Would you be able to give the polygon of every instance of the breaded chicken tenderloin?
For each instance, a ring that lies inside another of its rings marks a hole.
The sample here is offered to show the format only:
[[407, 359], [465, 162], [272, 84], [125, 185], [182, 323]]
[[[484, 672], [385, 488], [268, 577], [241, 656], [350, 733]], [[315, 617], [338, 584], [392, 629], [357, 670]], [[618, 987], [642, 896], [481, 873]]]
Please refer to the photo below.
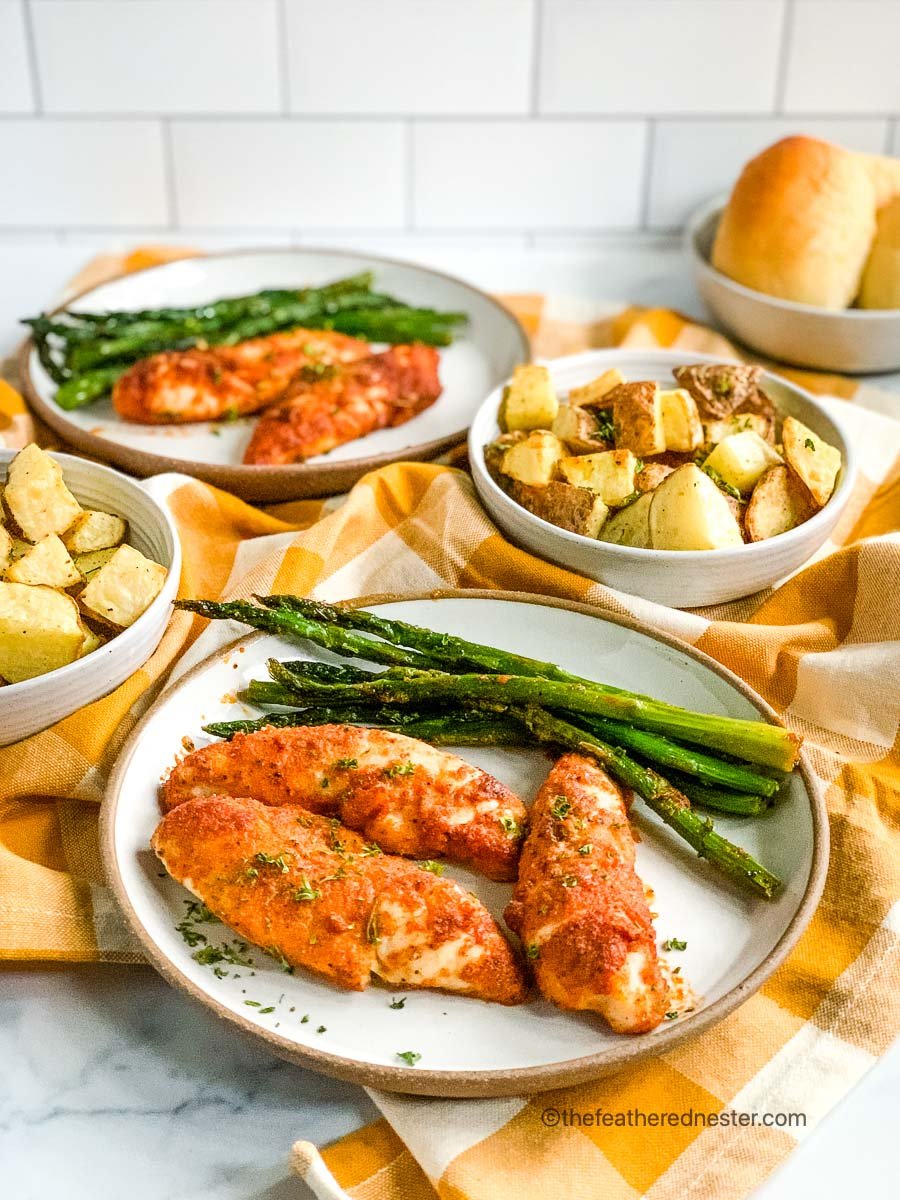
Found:
[[523, 980], [512, 949], [481, 902], [455, 882], [437, 876], [412, 862], [380, 853], [339, 823], [292, 806], [271, 807], [254, 800], [221, 796], [204, 796], [179, 805], [164, 816], [153, 836], [151, 845], [169, 873], [242, 937], [297, 967], [305, 967], [340, 987], [362, 991], [374, 975], [391, 985], [446, 990], [504, 1004], [519, 1004], [524, 998]]
[[521, 938], [542, 994], [563, 1009], [598, 1011], [617, 1033], [644, 1033], [658, 1026], [668, 1009], [668, 990], [660, 970], [651, 916], [643, 887], [635, 869], [635, 846], [622, 791], [593, 760], [570, 752], [558, 760], [541, 789], [530, 813], [530, 830], [522, 852], [518, 883], [504, 916], [508, 924]]
[[270, 805], [292, 804], [339, 818], [342, 823], [366, 835], [390, 853], [420, 858], [448, 857], [467, 864], [492, 879], [514, 879], [527, 814], [521, 800], [494, 777], [451, 754], [396, 732], [345, 725], [323, 725], [280, 729], [268, 728], [249, 734], [238, 734], [230, 742], [217, 742], [192, 752], [172, 769], [162, 788], [162, 806], [167, 810], [195, 796], [222, 794], [249, 796]]

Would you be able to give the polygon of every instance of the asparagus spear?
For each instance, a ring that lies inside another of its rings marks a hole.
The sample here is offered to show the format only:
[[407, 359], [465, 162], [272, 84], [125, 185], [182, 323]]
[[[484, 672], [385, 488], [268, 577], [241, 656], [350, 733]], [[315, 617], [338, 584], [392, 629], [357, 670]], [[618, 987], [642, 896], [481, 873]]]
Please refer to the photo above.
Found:
[[718, 870], [742, 886], [770, 900], [781, 886], [781, 881], [745, 851], [718, 833], [711, 820], [692, 809], [687, 798], [657, 773], [636, 763], [623, 751], [605, 743], [568, 722], [555, 717], [538, 708], [512, 709], [540, 741], [563, 746], [592, 756], [619, 782], [635, 791], [662, 820]]
[[736, 792], [725, 789], [710, 787], [700, 783], [695, 779], [672, 772], [669, 777], [671, 782], [683, 792], [693, 805], [731, 815], [750, 816], [760, 816], [772, 807], [774, 800], [752, 794]]
[[348, 708], [317, 708], [291, 712], [271, 713], [256, 719], [215, 722], [203, 727], [206, 732], [228, 739], [239, 733], [251, 733], [270, 726], [281, 728], [327, 724], [352, 724], [387, 729], [421, 739], [436, 745], [524, 745], [529, 737], [520, 722], [474, 711], [450, 713], [420, 712], [382, 706], [375, 708], [360, 707]]
[[55, 398], [57, 405], [67, 411], [72, 411], [91, 404], [109, 391], [117, 380], [127, 368], [127, 364], [97, 368], [93, 371], [67, 379], [57, 390]]
[[[422, 657], [402, 648], [376, 642], [357, 633], [307, 619], [285, 608], [263, 608], [246, 601], [219, 602], [203, 600], [180, 600], [175, 602], [175, 607], [212, 619], [230, 619], [242, 622], [254, 628], [277, 634], [291, 641], [311, 641], [342, 656], [366, 659], [387, 665], [410, 666], [423, 664]], [[428, 658], [423, 665], [436, 669], [440, 667], [440, 661]]]
[[[559, 709], [625, 721], [641, 729], [664, 733], [678, 740], [710, 746], [758, 764], [784, 770], [792, 766], [797, 743], [787, 731], [767, 724], [697, 713], [625, 693], [610, 693], [588, 682], [573, 683], [520, 676], [473, 674], [448, 675], [442, 671], [406, 669], [385, 672], [368, 682], [333, 686], [333, 699], [369, 700], [385, 703], [417, 704], [436, 700], [503, 709], [517, 704]], [[290, 672], [281, 672], [281, 663], [271, 663], [273, 677], [291, 687]], [[296, 690], [300, 697], [322, 685], [297, 681]], [[293, 615], [282, 609], [266, 610], [286, 620]]]

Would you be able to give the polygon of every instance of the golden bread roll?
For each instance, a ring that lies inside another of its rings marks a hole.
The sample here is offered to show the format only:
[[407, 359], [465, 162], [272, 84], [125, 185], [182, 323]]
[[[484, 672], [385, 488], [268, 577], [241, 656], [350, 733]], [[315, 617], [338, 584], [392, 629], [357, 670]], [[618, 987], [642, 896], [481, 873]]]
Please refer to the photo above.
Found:
[[865, 166], [873, 183], [875, 190], [876, 207], [879, 209], [893, 200], [895, 196], [900, 195], [900, 159], [882, 155], [866, 154], [857, 155]]
[[900, 191], [896, 196], [879, 210], [876, 234], [863, 275], [858, 301], [860, 307], [867, 309], [881, 309], [900, 308]]
[[796, 136], [780, 140], [746, 164], [734, 188], [718, 228], [711, 260], [715, 268], [743, 285], [778, 298], [833, 309], [845, 308], [856, 296], [875, 230], [876, 192], [870, 173], [860, 156], [818, 139]]

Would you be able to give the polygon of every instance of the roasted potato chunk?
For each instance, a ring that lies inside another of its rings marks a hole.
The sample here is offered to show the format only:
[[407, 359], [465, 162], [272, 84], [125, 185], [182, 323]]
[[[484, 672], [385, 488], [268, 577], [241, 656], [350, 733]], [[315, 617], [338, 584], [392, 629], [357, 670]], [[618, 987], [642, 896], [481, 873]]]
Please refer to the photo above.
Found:
[[638, 463], [631, 450], [614, 450], [587, 455], [567, 457], [559, 461], [559, 471], [570, 484], [590, 490], [601, 497], [608, 506], [620, 506], [635, 493], [635, 476]]
[[785, 532], [805, 522], [816, 511], [805, 490], [786, 465], [777, 465], [770, 468], [761, 476], [754, 489], [744, 514], [744, 522], [749, 539], [754, 542], [764, 540]]
[[71, 554], [83, 554], [118, 546], [124, 540], [127, 527], [125, 520], [118, 516], [100, 511], [86, 510], [78, 517], [63, 538], [64, 545]]
[[116, 547], [105, 549], [77, 555], [73, 559], [76, 567], [84, 579], [88, 582], [115, 554]]
[[54, 534], [48, 534], [10, 565], [6, 572], [6, 579], [11, 582], [32, 585], [41, 585], [63, 589], [82, 583], [82, 577], [60, 538]]
[[826, 442], [798, 420], [789, 416], [783, 422], [782, 435], [785, 460], [802, 483], [817, 507], [821, 508], [832, 495], [842, 463], [840, 451]]
[[79, 655], [84, 639], [84, 631], [75, 602], [65, 593], [47, 587], [0, 581], [0, 677], [13, 684], [38, 676], [74, 661]]
[[607, 520], [600, 534], [600, 540], [634, 548], [652, 548], [649, 519], [650, 509], [653, 497], [653, 493], [645, 493], [635, 501], [620, 509]]
[[571, 407], [592, 407], [603, 408], [611, 406], [608, 397], [613, 390], [626, 382], [624, 375], [618, 368], [612, 368], [587, 384], [580, 387], [571, 388], [568, 395], [568, 402]]
[[778, 452], [751, 429], [730, 435], [718, 444], [706, 459], [703, 466], [716, 473], [727, 484], [743, 495], [750, 493], [763, 473], [769, 468], [783, 461]]
[[553, 481], [546, 485], [538, 487], [514, 482], [511, 492], [512, 497], [531, 513], [563, 529], [596, 539], [608, 516], [608, 508], [601, 498], [590, 491], [557, 481]]
[[105, 644], [106, 640], [93, 630], [85, 627], [84, 634], [84, 640], [78, 657], [82, 658]]
[[12, 558], [13, 546], [13, 542], [12, 538], [4, 526], [0, 524], [0, 572], [3, 572], [8, 566]]
[[663, 480], [675, 470], [676, 466], [661, 462], [652, 462], [643, 464], [635, 476], [635, 486], [637, 491], [644, 493], [653, 491]]
[[738, 410], [753, 412], [765, 412], [771, 409], [771, 403], [760, 387], [762, 368], [754, 365], [724, 364], [698, 364], [674, 368], [673, 374], [679, 386], [687, 390], [695, 399], [702, 420], [725, 418]]
[[589, 453], [608, 449], [607, 444], [598, 433], [599, 421], [595, 414], [586, 408], [581, 408], [570, 405], [561, 405], [552, 426], [552, 433], [566, 443], [572, 453]]
[[162, 589], [167, 573], [165, 568], [147, 558], [131, 546], [122, 544], [115, 552], [107, 564], [102, 567], [79, 595], [78, 599], [82, 609], [88, 616], [119, 629], [129, 627], [143, 614]]
[[504, 453], [501, 463], [501, 472], [521, 483], [533, 485], [544, 485], [550, 482], [555, 475], [558, 462], [565, 456], [565, 446], [554, 434], [544, 431], [535, 431], [522, 441], [512, 446]]
[[772, 423], [764, 416], [752, 413], [741, 413], [719, 420], [713, 420], [706, 423], [704, 429], [706, 443], [713, 446], [719, 443], [731, 434], [748, 431], [756, 432], [764, 440], [771, 441], [773, 430]]
[[680, 467], [665, 479], [650, 496], [649, 522], [651, 542], [654, 549], [681, 550], [707, 550], [733, 547], [744, 543], [740, 526], [725, 496], [711, 479], [692, 462]]
[[695, 400], [684, 388], [660, 391], [660, 401], [666, 449], [672, 451], [688, 453], [700, 447], [705, 439]]
[[19, 452], [9, 465], [7, 485], [4, 494], [5, 504], [17, 527], [28, 541], [35, 543], [50, 534], [61, 534], [68, 530], [83, 510], [64, 482], [61, 468], [58, 463], [36, 445], [30, 444]]
[[659, 386], [651, 380], [619, 385], [607, 397], [613, 408], [616, 447], [620, 449], [629, 449], [638, 457], [648, 457], [666, 450]]
[[508, 432], [519, 430], [550, 429], [557, 413], [559, 403], [551, 381], [548, 367], [536, 364], [527, 364], [516, 367], [501, 404], [500, 417], [501, 427]]

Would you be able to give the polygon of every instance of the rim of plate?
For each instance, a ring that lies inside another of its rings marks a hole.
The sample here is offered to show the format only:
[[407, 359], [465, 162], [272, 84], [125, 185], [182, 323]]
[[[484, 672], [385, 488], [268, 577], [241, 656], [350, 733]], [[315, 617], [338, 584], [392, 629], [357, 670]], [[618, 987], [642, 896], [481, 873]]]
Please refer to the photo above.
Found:
[[[32, 379], [31, 364], [34, 342], [31, 335], [23, 341], [18, 354], [18, 366], [28, 401], [41, 418], [72, 446], [144, 477], [168, 471], [186, 473], [227, 489], [247, 482], [264, 487], [280, 482], [297, 483], [302, 480], [315, 485], [315, 491], [307, 494], [324, 494], [345, 489], [351, 476], [358, 478], [370, 471], [401, 460], [426, 461], [467, 440], [468, 426], [428, 442], [393, 451], [334, 462], [306, 463], [270, 467], [241, 464], [224, 465], [177, 458], [129, 447], [86, 431], [66, 419], [66, 414], [53, 403], [44, 400]], [[192, 257], [205, 261], [273, 254], [357, 257], [371, 262], [410, 268], [461, 286], [488, 303], [514, 326], [520, 341], [521, 361], [532, 361], [531, 344], [522, 322], [493, 295], [460, 277], [404, 259], [333, 247], [265, 247], [261, 246], [199, 254]], [[63, 311], [115, 279], [85, 288], [51, 310], [50, 316]], [[129, 278], [151, 272], [163, 272], [189, 259], [179, 259], [152, 265], [116, 278]]]
[[[798, 768], [810, 804], [813, 832], [810, 872], [802, 897], [784, 932], [763, 960], [736, 986], [680, 1027], [670, 1026], [651, 1036], [637, 1037], [592, 1055], [529, 1067], [488, 1070], [428, 1070], [367, 1063], [299, 1044], [275, 1032], [263, 1029], [221, 1004], [214, 996], [191, 981], [150, 937], [133, 905], [119, 870], [115, 846], [116, 821], [124, 778], [142, 732], [160, 709], [197, 676], [221, 659], [223, 653], [271, 635], [255, 631], [213, 652], [162, 693], [133, 730], [119, 755], [107, 787], [100, 813], [100, 848], [107, 880], [129, 926], [151, 964], [169, 984], [180, 989], [238, 1029], [264, 1042], [272, 1053], [295, 1064], [368, 1087], [409, 1094], [464, 1098], [509, 1096], [587, 1082], [629, 1064], [663, 1052], [719, 1022], [760, 988], [793, 949], [812, 917], [822, 893], [829, 860], [829, 831], [826, 805], [814, 783], [805, 751], [801, 750]], [[574, 612], [599, 619], [646, 636], [692, 658], [730, 684], [771, 724], [785, 726], [775, 710], [737, 675], [698, 649], [629, 616], [607, 612], [595, 605], [525, 592], [497, 590], [440, 589], [409, 594], [375, 594], [342, 603], [354, 608], [420, 600], [469, 599], [526, 603]]]

